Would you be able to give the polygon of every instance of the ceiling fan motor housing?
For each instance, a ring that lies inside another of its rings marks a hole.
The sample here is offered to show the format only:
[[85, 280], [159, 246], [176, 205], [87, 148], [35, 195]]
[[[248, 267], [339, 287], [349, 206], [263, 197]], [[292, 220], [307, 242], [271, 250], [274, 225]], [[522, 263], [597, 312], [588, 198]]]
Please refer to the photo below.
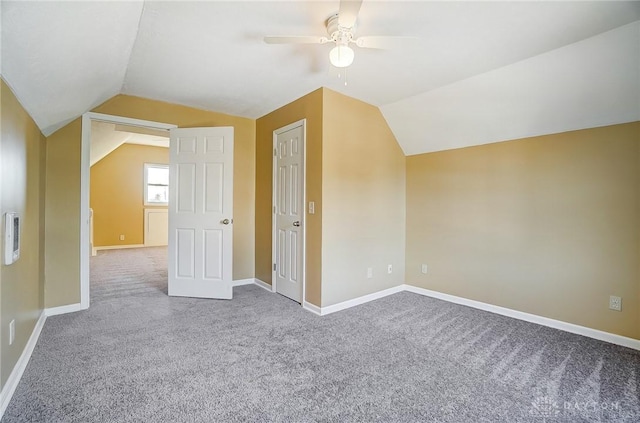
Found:
[[330, 40], [334, 42], [338, 45], [347, 45], [354, 40], [354, 36], [355, 30], [356, 25], [350, 28], [343, 27], [339, 25], [339, 15], [335, 14], [328, 18], [326, 24], [328, 33]]

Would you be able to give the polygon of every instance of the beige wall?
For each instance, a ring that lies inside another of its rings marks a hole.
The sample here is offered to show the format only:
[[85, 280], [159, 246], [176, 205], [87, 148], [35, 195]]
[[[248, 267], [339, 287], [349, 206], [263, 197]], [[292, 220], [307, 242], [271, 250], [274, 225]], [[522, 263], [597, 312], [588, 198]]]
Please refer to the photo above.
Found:
[[[404, 282], [414, 285], [640, 339], [640, 123], [585, 130], [404, 158], [377, 108], [321, 88], [255, 121], [128, 96], [117, 96], [94, 110], [98, 112], [176, 124], [183, 127], [233, 125], [236, 129], [234, 201], [234, 279], [253, 277], [271, 283], [272, 131], [306, 117], [307, 121], [307, 199], [316, 203], [316, 215], [307, 215], [307, 302], [327, 306]], [[47, 139], [47, 262], [46, 303], [48, 307], [79, 302], [79, 154], [81, 125], [79, 118]], [[623, 313], [607, 310], [609, 294], [623, 296]], [[374, 267], [374, 278], [366, 280], [366, 267]], [[420, 274], [421, 263], [429, 264], [429, 274]], [[391, 275], [385, 274], [387, 263], [395, 268]]]
[[255, 247], [256, 278], [270, 284], [272, 275], [272, 183], [273, 161], [273, 131], [302, 119], [306, 119], [306, 187], [307, 201], [315, 201], [315, 214], [306, 216], [306, 301], [318, 306], [321, 304], [321, 276], [322, 220], [323, 211], [322, 197], [322, 89], [319, 89], [257, 120], [256, 125], [256, 219], [255, 224], [256, 228]]
[[[634, 338], [640, 339], [640, 123], [631, 123], [407, 157], [407, 283], [426, 288]], [[608, 309], [609, 294], [623, 297], [623, 312]], [[420, 274], [421, 263], [428, 264], [428, 275]]]
[[[4, 225], [4, 213], [11, 211], [19, 212], [22, 220], [21, 241], [21, 253], [18, 261], [8, 266], [4, 265], [4, 245], [0, 242], [0, 317], [1, 373], [0, 386], [4, 386], [27, 342], [43, 309], [44, 285], [44, 258], [43, 254], [44, 242], [44, 177], [46, 144], [45, 139], [31, 118], [18, 101], [3, 80], [0, 83], [1, 111], [0, 148], [0, 212], [2, 225]], [[15, 319], [16, 335], [14, 345], [9, 345], [8, 328], [9, 322]]]
[[[123, 144], [90, 168], [90, 206], [93, 210], [94, 216], [94, 246], [137, 245], [144, 244], [144, 208], [164, 208], [144, 205], [144, 163], [169, 164], [169, 152], [168, 148], [131, 144]], [[126, 235], [124, 240], [119, 239], [119, 235]]]
[[[257, 120], [256, 209], [256, 277], [271, 284], [272, 270], [272, 207], [273, 131], [302, 119], [307, 120], [306, 135], [306, 189], [307, 201], [315, 201], [315, 215], [306, 214], [306, 301], [318, 306], [326, 306], [401, 284], [404, 280], [405, 216], [405, 157], [378, 108], [323, 88], [311, 93]], [[366, 279], [367, 267], [374, 267], [374, 278]], [[393, 274], [387, 274], [387, 264], [393, 264]]]
[[[46, 267], [47, 271], [46, 292], [46, 307], [52, 307], [80, 302], [79, 253], [80, 165], [81, 121], [77, 119], [47, 138], [47, 188], [50, 194], [47, 198], [46, 218], [47, 244]], [[255, 198], [255, 125], [254, 120], [146, 99], [123, 95], [118, 95], [94, 109], [95, 112], [173, 124], [184, 127], [233, 126], [235, 131], [234, 144], [234, 256], [233, 279], [254, 278]]]
[[81, 119], [76, 119], [47, 138], [46, 179], [46, 187], [47, 193], [45, 211], [45, 308], [80, 303], [80, 232], [80, 155]]
[[[322, 239], [322, 306], [327, 306], [402, 284], [405, 279], [404, 269], [405, 263], [405, 156], [378, 108], [324, 88], [323, 110], [322, 191], [323, 204]], [[373, 278], [367, 279], [367, 270], [370, 266], [373, 270]], [[387, 267], [391, 263], [393, 270], [391, 274], [387, 274]]]

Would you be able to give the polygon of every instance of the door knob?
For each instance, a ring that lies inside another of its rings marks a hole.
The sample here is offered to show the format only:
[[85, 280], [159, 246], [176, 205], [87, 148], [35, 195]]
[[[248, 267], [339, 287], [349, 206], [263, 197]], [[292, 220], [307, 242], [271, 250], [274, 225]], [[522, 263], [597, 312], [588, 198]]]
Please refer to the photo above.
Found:
[[225, 219], [221, 221], [222, 224], [227, 225], [231, 222], [230, 221], [229, 219]]
[[295, 221], [294, 223], [293, 221], [293, 226], [298, 227], [300, 226], [300, 221]]

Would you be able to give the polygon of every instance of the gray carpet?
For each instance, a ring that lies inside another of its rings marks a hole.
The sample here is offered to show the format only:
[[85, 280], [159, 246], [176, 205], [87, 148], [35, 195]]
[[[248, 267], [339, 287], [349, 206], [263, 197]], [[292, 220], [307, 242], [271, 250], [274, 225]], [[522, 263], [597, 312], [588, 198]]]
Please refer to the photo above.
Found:
[[2, 422], [216, 422], [220, 421], [339, 422], [363, 421], [398, 422], [636, 422], [640, 421], [640, 352], [497, 315], [409, 293], [401, 293], [324, 317], [317, 317], [290, 300], [255, 286], [236, 287], [231, 301], [166, 297], [166, 251], [161, 248], [103, 252], [92, 260], [92, 307], [87, 311], [48, 318], [30, 362]]

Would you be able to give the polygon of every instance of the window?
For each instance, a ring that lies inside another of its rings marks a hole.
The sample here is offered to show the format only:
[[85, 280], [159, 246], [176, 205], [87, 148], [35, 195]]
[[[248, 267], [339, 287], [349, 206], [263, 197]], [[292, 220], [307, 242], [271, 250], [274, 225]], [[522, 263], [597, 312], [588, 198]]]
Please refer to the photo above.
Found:
[[153, 164], [145, 163], [144, 168], [144, 184], [145, 192], [144, 205], [168, 205], [169, 173], [169, 169], [168, 165], [162, 164]]

